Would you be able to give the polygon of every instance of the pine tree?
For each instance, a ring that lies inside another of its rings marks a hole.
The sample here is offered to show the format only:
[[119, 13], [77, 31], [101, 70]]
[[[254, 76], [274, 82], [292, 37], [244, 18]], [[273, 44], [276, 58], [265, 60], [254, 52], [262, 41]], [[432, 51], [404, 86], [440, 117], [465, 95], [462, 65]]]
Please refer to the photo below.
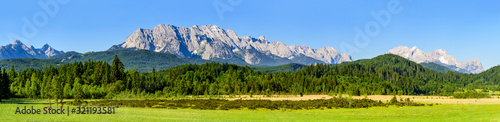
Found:
[[64, 98], [68, 99], [71, 98], [72, 94], [71, 91], [72, 93], [71, 89], [72, 91], [71, 86], [69, 83], [66, 83], [64, 87]]
[[113, 82], [117, 81], [118, 80], [123, 80], [124, 70], [124, 66], [123, 64], [119, 59], [117, 55], [115, 55], [115, 57], [112, 63], [111, 69], [110, 73], [111, 71], [111, 77], [109, 79]]
[[80, 99], [82, 99], [82, 90], [80, 82], [80, 79], [78, 78], [76, 78], [73, 86], [73, 90], [72, 91], [75, 102], [80, 102]]
[[8, 86], [10, 86], [10, 85], [7, 74], [5, 71], [5, 70], [4, 68], [2, 73], [1, 71], [0, 88], [0, 101], [1, 103], [1, 99], [5, 99], [8, 98], [9, 94], [7, 93], [9, 93], [9, 89]]
[[56, 80], [57, 76], [54, 76], [51, 82], [53, 83], [51, 83], [52, 85], [52, 93], [56, 101], [56, 109], [58, 109], [58, 101], [60, 97], [59, 94], [59, 89], [58, 91], [59, 87], [59, 83], [57, 79]]
[[53, 93], [52, 92], [52, 85], [50, 81], [50, 78], [46, 78], [48, 79], [44, 79], [45, 83], [46, 83], [45, 88], [45, 98], [46, 96], [49, 100], [49, 105], [51, 108], [51, 98]]

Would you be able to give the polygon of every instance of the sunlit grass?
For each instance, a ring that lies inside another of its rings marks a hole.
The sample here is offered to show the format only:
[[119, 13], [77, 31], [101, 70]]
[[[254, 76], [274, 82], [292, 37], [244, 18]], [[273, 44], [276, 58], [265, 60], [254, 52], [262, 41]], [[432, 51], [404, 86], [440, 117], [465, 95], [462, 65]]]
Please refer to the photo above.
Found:
[[[241, 110], [204, 110], [182, 109], [166, 109], [144, 108], [116, 108], [116, 114], [106, 115], [79, 115], [75, 114], [65, 115], [28, 115], [14, 114], [17, 107], [26, 107], [43, 108], [47, 104], [38, 104], [47, 101], [42, 99], [21, 101], [24, 99], [18, 99], [18, 101], [27, 102], [32, 102], [35, 104], [0, 104], [0, 121], [91, 121], [183, 121], [187, 120], [192, 121], [205, 121], [209, 120], [222, 121], [254, 120], [259, 121], [309, 121], [313, 120], [328, 121], [362, 120], [389, 121], [500, 121], [500, 105], [479, 105], [457, 104], [445, 104], [421, 107], [377, 107], [358, 109], [347, 109], [343, 108], [337, 109], [328, 109], [322, 110], [318, 109], [310, 110], [268, 110], [264, 109], [250, 110], [245, 109]], [[76, 106], [69, 106], [71, 108]]]

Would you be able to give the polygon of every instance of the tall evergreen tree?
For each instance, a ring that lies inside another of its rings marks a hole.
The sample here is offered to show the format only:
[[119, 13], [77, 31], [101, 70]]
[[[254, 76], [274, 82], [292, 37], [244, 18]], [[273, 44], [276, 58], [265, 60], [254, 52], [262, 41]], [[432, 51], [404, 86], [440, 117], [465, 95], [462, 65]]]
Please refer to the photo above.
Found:
[[[0, 101], [1, 103], [1, 99], [5, 99], [8, 98], [10, 90], [9, 90], [8, 86], [10, 85], [7, 74], [5, 70], [4, 68], [0, 74], [1, 77], [0, 82]], [[0, 68], [1, 70], [1, 66]]]
[[110, 73], [111, 77], [108, 79], [112, 81], [110, 82], [114, 82], [118, 80], [123, 80], [124, 76], [123, 78], [124, 72], [124, 66], [122, 62], [120, 60], [116, 54], [112, 63], [111, 70], [111, 75]]
[[58, 101], [60, 97], [59, 93], [60, 95], [59, 88], [60, 88], [58, 78], [57, 80], [57, 76], [54, 76], [51, 82], [53, 83], [51, 83], [52, 87], [52, 91], [51, 89], [54, 99], [55, 97], [56, 105], [56, 110], [59, 106], [58, 105]]
[[76, 78], [74, 83], [72, 91], [74, 100], [76, 101], [74, 102], [79, 102], [80, 100], [81, 98], [82, 100], [82, 93], [83, 95], [82, 90], [81, 86], [82, 87], [80, 83], [80, 79], [78, 78]]

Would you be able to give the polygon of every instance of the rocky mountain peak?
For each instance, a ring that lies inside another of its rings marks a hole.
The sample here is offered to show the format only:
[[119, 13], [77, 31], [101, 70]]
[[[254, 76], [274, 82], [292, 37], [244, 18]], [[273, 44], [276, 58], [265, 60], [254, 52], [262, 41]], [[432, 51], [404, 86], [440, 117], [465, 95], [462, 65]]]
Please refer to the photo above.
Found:
[[261, 35], [263, 36], [258, 37], [259, 40], [266, 40], [265, 36]]
[[410, 51], [414, 51], [419, 50], [417, 46], [415, 46], [411, 48]]
[[25, 45], [19, 40], [15, 40], [15, 41], [10, 44], [14, 45]]
[[443, 49], [439, 49], [431, 52], [433, 52], [433, 53], [441, 55], [447, 55], [447, 52]]
[[176, 26], [169, 24], [160, 24], [156, 26], [152, 29], [158, 29], [162, 30], [176, 28]]
[[474, 62], [480, 62], [478, 58], [477, 59], [476, 57], [471, 60]]
[[46, 43], [47, 44], [45, 44], [40, 48], [43, 49], [48, 49], [52, 47]]
[[144, 29], [140, 28], [138, 29], [135, 31], [134, 30], [134, 34], [144, 33], [143, 32]]
[[325, 47], [323, 47], [327, 50], [336, 51], [333, 47], [329, 46]]
[[212, 29], [222, 29], [216, 25], [206, 25], [206, 26], [211, 28]]
[[421, 50], [416, 46], [415, 46], [411, 48], [410, 49], [409, 51], [415, 54], [416, 53], [421, 54], [425, 53], [425, 52]]
[[394, 48], [390, 50], [388, 51], [392, 53], [404, 52], [410, 50], [408, 47], [404, 46], [399, 46]]

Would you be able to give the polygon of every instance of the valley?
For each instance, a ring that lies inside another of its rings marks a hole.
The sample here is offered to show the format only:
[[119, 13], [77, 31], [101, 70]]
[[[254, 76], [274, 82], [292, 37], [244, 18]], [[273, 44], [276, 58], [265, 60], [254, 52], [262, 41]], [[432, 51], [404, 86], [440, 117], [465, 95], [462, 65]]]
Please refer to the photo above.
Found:
[[0, 122], [39, 121], [137, 121], [141, 122], [200, 121], [307, 121], [348, 122], [353, 121], [442, 122], [489, 122], [500, 121], [500, 58], [497, 53], [500, 43], [499, 0], [471, 1], [442, 0], [438, 1], [400, 0], [373, 1], [331, 0], [308, 1], [300, 0], [277, 1], [273, 0], [179, 0], [118, 1], [114, 0], [99, 1], [45, 0], [18, 1], [1, 1], [0, 40]]

